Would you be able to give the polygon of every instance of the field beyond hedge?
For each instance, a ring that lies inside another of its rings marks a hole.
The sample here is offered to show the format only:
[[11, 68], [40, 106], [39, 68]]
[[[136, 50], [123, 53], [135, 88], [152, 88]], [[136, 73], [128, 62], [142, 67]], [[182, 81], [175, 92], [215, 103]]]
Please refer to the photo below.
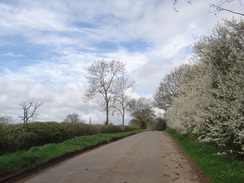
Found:
[[0, 155], [17, 151], [27, 150], [34, 146], [41, 146], [45, 144], [55, 143], [59, 143], [72, 138], [80, 136], [86, 136], [96, 134], [103, 134], [123, 132], [129, 131], [136, 130], [136, 128], [127, 126], [103, 125], [91, 125], [80, 123], [70, 123], [62, 122], [64, 123], [52, 122], [32, 122], [34, 123], [20, 124], [0, 124]]

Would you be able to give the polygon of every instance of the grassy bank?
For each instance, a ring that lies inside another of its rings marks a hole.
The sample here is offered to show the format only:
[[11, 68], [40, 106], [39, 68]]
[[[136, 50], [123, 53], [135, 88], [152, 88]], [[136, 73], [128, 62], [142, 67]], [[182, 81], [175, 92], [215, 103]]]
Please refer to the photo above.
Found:
[[167, 131], [182, 148], [202, 171], [205, 176], [213, 183], [242, 183], [244, 179], [244, 162], [242, 161], [235, 160], [234, 158], [228, 156], [222, 155], [217, 155], [218, 152], [214, 147], [206, 146], [189, 138], [189, 137], [184, 136], [169, 128], [168, 127], [166, 131]]
[[37, 147], [33, 147], [26, 151], [19, 151], [12, 153], [7, 154], [0, 156], [0, 176], [16, 171], [24, 167], [35, 164], [43, 163], [56, 157], [61, 156], [65, 154], [79, 150], [86, 147], [104, 142], [107, 142], [112, 140], [112, 139], [121, 137], [129, 135], [135, 133], [140, 132], [140, 130], [134, 130], [136, 131], [123, 132], [111, 134], [96, 134], [94, 135], [77, 137], [60, 143], [47, 144], [42, 146]]

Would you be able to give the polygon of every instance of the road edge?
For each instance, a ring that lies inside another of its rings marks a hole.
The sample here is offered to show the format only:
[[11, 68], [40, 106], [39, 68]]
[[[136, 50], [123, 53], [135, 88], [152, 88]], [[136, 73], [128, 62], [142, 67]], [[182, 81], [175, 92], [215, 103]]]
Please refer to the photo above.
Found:
[[210, 182], [206, 176], [205, 176], [201, 170], [190, 157], [180, 146], [173, 138], [168, 132], [163, 131], [163, 133], [170, 138], [178, 153], [182, 154], [187, 161], [188, 161], [190, 166], [196, 173], [199, 179], [200, 183], [210, 183]]

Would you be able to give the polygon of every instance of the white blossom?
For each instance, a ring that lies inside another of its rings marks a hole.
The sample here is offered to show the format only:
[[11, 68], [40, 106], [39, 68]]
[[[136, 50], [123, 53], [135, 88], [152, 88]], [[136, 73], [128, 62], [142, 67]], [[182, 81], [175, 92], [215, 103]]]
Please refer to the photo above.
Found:
[[172, 104], [168, 112], [170, 117], [170, 122], [171, 126], [183, 134], [197, 137], [199, 141], [213, 144], [219, 146], [226, 152], [244, 154], [244, 65], [244, 22], [242, 19], [238, 23], [235, 19], [231, 21], [225, 20], [225, 24], [216, 26], [212, 36], [206, 37], [202, 37], [199, 41], [195, 43], [194, 49], [195, 55], [194, 59], [194, 64], [185, 68], [179, 84], [179, 92], [181, 95], [174, 97]]

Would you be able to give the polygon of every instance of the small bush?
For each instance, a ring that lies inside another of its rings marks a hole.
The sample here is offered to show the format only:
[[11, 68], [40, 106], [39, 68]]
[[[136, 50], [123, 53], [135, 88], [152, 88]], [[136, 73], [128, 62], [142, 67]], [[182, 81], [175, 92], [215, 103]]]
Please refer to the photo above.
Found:
[[166, 120], [162, 118], [158, 118], [151, 120], [148, 124], [148, 130], [155, 131], [153, 130], [161, 131], [165, 130], [167, 126]]
[[157, 119], [158, 122], [156, 126], [156, 130], [161, 131], [165, 130], [167, 126], [167, 124], [165, 120], [166, 119], [160, 118]]
[[157, 130], [157, 128], [158, 120], [154, 119], [152, 120], [151, 120], [148, 122], [147, 129], [151, 131]]

